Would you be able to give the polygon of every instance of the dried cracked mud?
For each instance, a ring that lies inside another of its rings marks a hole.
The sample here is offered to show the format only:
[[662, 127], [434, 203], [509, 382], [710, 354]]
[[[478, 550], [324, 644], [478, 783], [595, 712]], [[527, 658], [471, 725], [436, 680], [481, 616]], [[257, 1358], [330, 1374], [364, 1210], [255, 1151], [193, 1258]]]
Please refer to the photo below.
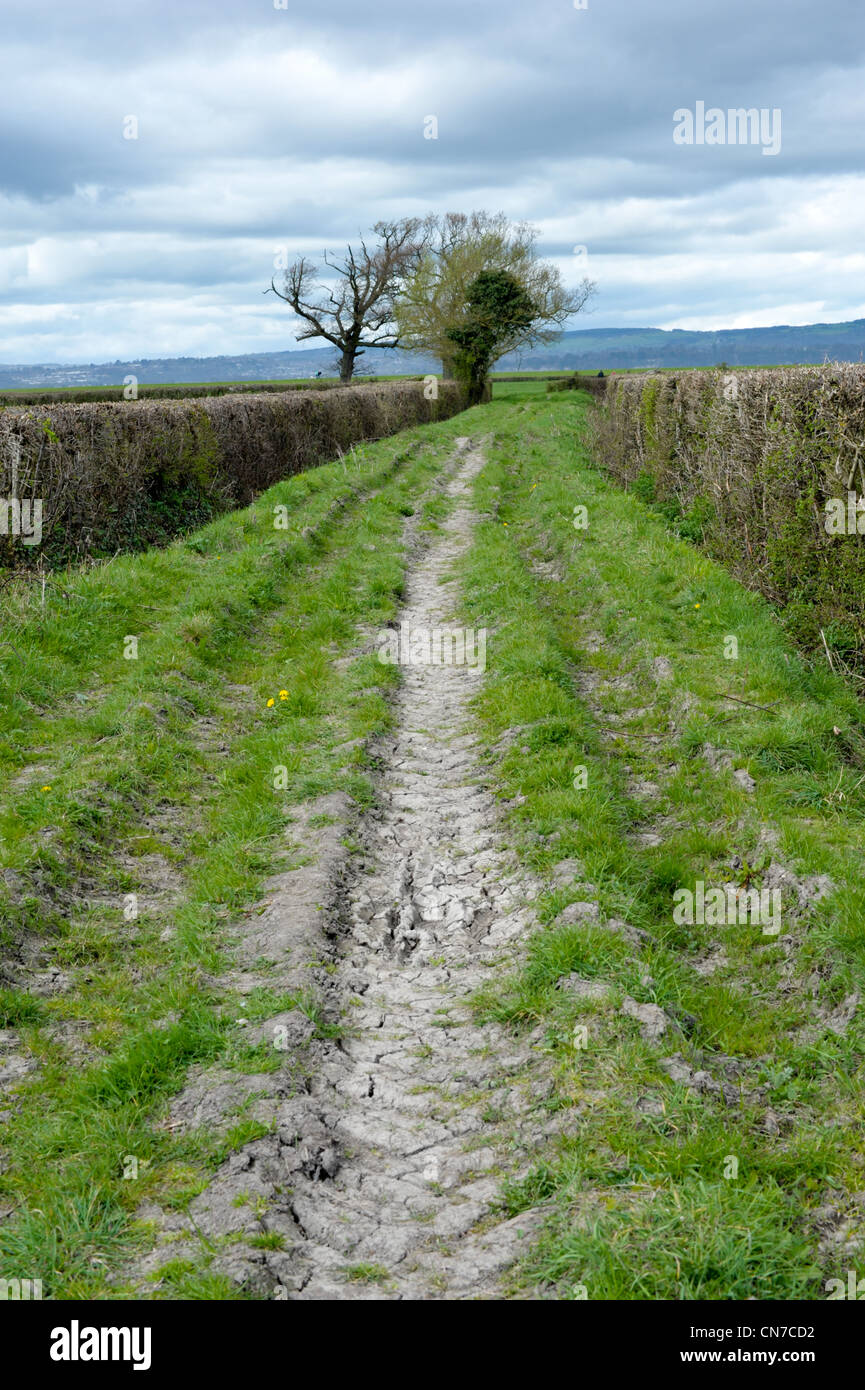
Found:
[[[469, 725], [469, 703], [484, 675], [472, 666], [405, 666], [395, 705], [395, 732], [380, 745], [379, 807], [352, 827], [362, 852], [351, 855], [341, 847], [345, 806], [339, 796], [314, 807], [291, 832], [314, 862], [273, 880], [268, 901], [243, 932], [235, 986], [247, 992], [262, 981], [262, 960], [270, 987], [295, 988], [315, 981], [326, 1001], [324, 1017], [343, 1019], [339, 1039], [330, 1039], [299, 1009], [244, 1031], [244, 1039], [286, 1049], [281, 1073], [253, 1077], [210, 1069], [193, 1078], [166, 1121], [173, 1130], [224, 1125], [231, 1111], [266, 1122], [271, 1132], [233, 1154], [183, 1214], [148, 1205], [138, 1215], [155, 1223], [160, 1244], [126, 1276], [136, 1282], [157, 1278], [160, 1265], [206, 1247], [217, 1252], [210, 1265], [257, 1297], [294, 1300], [471, 1299], [502, 1297], [502, 1278], [541, 1219], [537, 1210], [508, 1220], [495, 1205], [503, 1177], [524, 1173], [556, 1123], [543, 1104], [551, 1089], [536, 1035], [518, 1040], [496, 1025], [475, 1022], [468, 1002], [475, 991], [517, 961], [534, 920], [530, 901], [538, 891], [504, 849], [497, 806], [483, 785]], [[460, 590], [449, 572], [472, 539], [471, 483], [483, 462], [482, 450], [463, 438], [457, 445], [444, 491], [454, 503], [446, 524], [409, 570], [401, 622], [427, 629], [451, 625]]]

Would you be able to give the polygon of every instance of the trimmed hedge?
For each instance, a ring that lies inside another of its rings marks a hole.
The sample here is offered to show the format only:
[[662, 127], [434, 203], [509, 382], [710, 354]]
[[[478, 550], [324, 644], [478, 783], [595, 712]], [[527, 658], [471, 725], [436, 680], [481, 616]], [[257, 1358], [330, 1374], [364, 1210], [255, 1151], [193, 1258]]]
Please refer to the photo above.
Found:
[[561, 379], [551, 380], [546, 387], [547, 393], [578, 389], [587, 391], [595, 397], [603, 397], [606, 393], [609, 377], [599, 377], [595, 374], [575, 373], [571, 376]]
[[[808, 649], [827, 649], [844, 667], [865, 670], [865, 537], [865, 512], [855, 513], [856, 499], [865, 496], [865, 367], [860, 363], [753, 371], [694, 371], [636, 377], [616, 375], [591, 423], [596, 461], [620, 483], [660, 509], [686, 538], [699, 542], [748, 586], [761, 592], [776, 606], [795, 639]], [[843, 513], [844, 532], [832, 534], [832, 528]], [[852, 496], [852, 530], [848, 533], [848, 502]]]
[[[249, 393], [271, 393], [302, 390], [326, 390], [340, 388], [339, 378], [328, 379], [312, 379], [300, 382], [240, 383], [187, 383], [172, 385], [140, 383], [137, 388], [137, 399], [187, 399]], [[124, 401], [124, 387], [120, 385], [87, 387], [10, 389], [0, 392], [0, 405], [23, 405], [85, 402]], [[354, 384], [379, 383], [387, 378], [370, 377], [359, 380]]]
[[[0, 495], [0, 564], [58, 563], [161, 544], [200, 525], [219, 512], [246, 504], [276, 481], [336, 457], [358, 442], [380, 438], [423, 422], [450, 417], [464, 407], [458, 384], [439, 381], [437, 399], [427, 400], [422, 382], [402, 382], [308, 391], [237, 394], [193, 400], [142, 400], [118, 403], [81, 403], [0, 409], [0, 457], [4, 490]], [[11, 468], [17, 471], [16, 497], [42, 500], [42, 544], [29, 546], [10, 531]]]
[[515, 372], [498, 372], [494, 370], [489, 373], [489, 379], [495, 384], [509, 384], [513, 382], [533, 382], [559, 380], [568, 374], [561, 371], [554, 372], [530, 371], [522, 374]]

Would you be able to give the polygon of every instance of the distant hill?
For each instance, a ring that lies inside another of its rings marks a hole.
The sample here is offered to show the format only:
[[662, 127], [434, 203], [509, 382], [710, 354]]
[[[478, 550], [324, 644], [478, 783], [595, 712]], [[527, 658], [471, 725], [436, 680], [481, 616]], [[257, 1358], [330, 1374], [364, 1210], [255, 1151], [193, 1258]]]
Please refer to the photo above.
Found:
[[711, 366], [724, 362], [730, 365], [762, 365], [823, 362], [827, 360], [859, 361], [865, 353], [865, 318], [845, 323], [710, 331], [664, 330], [652, 328], [590, 329], [565, 333], [558, 342], [524, 353], [519, 364], [531, 368], [596, 368]]
[[[564, 333], [556, 342], [502, 358], [495, 370], [615, 369], [629, 367], [664, 367], [814, 363], [830, 360], [860, 361], [865, 353], [865, 318], [845, 323], [710, 331], [665, 330], [653, 328], [582, 329]], [[267, 380], [312, 376], [318, 371], [335, 376], [334, 349], [320, 348], [228, 356], [164, 358], [82, 365], [42, 364], [0, 366], [0, 388], [118, 385], [130, 374], [143, 383]], [[438, 371], [440, 363], [431, 356], [394, 349], [370, 349], [360, 360], [362, 374]]]
[[[227, 381], [272, 380], [311, 376], [320, 370], [326, 375], [337, 375], [332, 347], [318, 349], [204, 357], [177, 357], [76, 365], [46, 364], [22, 365], [0, 365], [0, 387], [47, 387], [122, 384], [125, 376], [134, 375], [141, 384]], [[438, 360], [392, 350], [373, 350], [360, 359], [362, 373], [373, 374], [438, 370]]]

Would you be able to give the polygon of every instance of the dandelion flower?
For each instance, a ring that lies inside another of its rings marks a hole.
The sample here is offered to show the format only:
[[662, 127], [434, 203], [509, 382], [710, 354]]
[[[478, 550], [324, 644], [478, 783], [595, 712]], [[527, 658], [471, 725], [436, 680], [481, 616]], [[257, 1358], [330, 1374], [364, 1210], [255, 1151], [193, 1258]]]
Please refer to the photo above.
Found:
[[285, 690], [281, 690], [279, 693], [280, 700], [286, 700], [288, 697], [288, 692]]
[[267, 707], [269, 708], [274, 706], [275, 702], [273, 698], [272, 697], [267, 700]]

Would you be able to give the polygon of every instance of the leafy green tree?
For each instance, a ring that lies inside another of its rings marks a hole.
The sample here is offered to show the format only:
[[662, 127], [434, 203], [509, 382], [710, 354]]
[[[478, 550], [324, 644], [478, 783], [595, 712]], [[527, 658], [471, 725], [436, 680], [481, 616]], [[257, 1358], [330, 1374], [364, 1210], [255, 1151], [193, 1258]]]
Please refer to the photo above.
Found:
[[502, 346], [502, 352], [555, 340], [570, 317], [580, 311], [595, 291], [595, 284], [586, 278], [573, 290], [565, 286], [557, 267], [538, 258], [536, 244], [539, 232], [526, 222], [512, 223], [503, 212], [475, 211], [469, 214], [451, 212], [442, 216], [430, 215], [424, 221], [418, 254], [396, 300], [395, 313], [402, 348], [431, 351], [442, 360], [445, 377], [454, 373], [452, 328], [459, 324], [466, 310], [469, 288], [482, 271], [508, 272], [520, 284], [535, 306], [534, 319]]
[[532, 323], [537, 315], [537, 307], [512, 273], [500, 270], [485, 270], [478, 274], [469, 286], [463, 320], [447, 330], [447, 338], [453, 344], [452, 359], [454, 374], [465, 388], [469, 405], [482, 401], [491, 364], [514, 344]]

